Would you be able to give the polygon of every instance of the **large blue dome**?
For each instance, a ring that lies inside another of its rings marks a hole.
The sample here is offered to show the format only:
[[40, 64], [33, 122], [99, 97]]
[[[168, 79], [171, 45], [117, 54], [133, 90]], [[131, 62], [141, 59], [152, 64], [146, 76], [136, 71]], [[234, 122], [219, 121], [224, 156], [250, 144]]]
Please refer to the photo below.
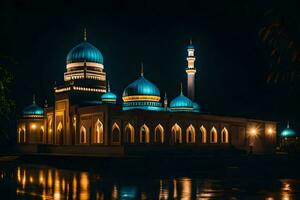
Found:
[[176, 111], [189, 111], [189, 112], [193, 111], [194, 105], [192, 101], [187, 97], [185, 96], [181, 93], [181, 94], [174, 99], [170, 102], [170, 106], [171, 110]]
[[132, 96], [138, 96], [142, 95], [153, 96], [160, 96], [160, 92], [158, 88], [152, 83], [142, 76], [141, 77], [132, 83], [127, 86], [123, 92], [123, 97]]
[[23, 110], [23, 116], [43, 116], [44, 114], [44, 110], [39, 106], [34, 103], [33, 104], [27, 107]]
[[85, 41], [84, 41], [73, 48], [68, 54], [66, 60], [67, 64], [77, 62], [93, 62], [103, 64], [103, 57], [101, 53], [96, 47], [89, 43]]

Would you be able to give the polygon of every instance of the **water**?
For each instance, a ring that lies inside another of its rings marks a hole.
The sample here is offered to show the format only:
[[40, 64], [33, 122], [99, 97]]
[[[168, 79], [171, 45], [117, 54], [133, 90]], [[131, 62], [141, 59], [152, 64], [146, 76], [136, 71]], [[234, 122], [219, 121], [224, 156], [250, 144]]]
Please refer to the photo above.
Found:
[[[232, 177], [224, 179], [191, 177], [161, 177], [153, 175], [141, 176], [117, 176], [100, 174], [93, 172], [60, 169], [56, 168], [39, 165], [12, 164], [8, 165], [0, 164], [0, 199], [103, 199], [185, 199], [183, 200], [196, 199], [202, 200], [211, 199], [250, 199], [257, 200], [261, 199], [270, 200], [280, 199], [285, 200], [300, 199], [300, 180], [292, 179], [267, 179], [263, 177], [257, 178], [244, 178]], [[126, 169], [122, 169], [126, 175]]]

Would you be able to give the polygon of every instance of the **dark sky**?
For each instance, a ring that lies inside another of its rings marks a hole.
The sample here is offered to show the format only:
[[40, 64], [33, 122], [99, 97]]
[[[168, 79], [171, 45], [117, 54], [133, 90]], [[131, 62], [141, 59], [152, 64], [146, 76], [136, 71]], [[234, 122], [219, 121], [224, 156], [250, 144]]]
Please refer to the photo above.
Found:
[[[0, 9], [0, 53], [14, 59], [17, 63], [9, 63], [8, 68], [14, 74], [15, 80], [12, 91], [12, 95], [16, 102], [18, 112], [30, 103], [34, 92], [40, 105], [47, 98], [51, 105], [53, 98], [52, 88], [55, 81], [62, 81], [65, 70], [65, 59], [69, 50], [83, 40], [83, 30], [85, 26], [88, 33], [88, 41], [95, 45], [103, 54], [105, 68], [113, 91], [120, 97], [124, 88], [139, 76], [141, 60], [144, 64], [145, 76], [159, 87], [162, 94], [166, 91], [170, 100], [179, 93], [180, 82], [186, 83], [185, 67], [186, 63], [186, 47], [191, 37], [196, 48], [196, 92], [197, 100], [203, 109], [212, 113], [236, 116], [247, 116], [255, 118], [282, 120], [289, 118], [289, 111], [284, 112], [277, 108], [286, 105], [288, 110], [292, 110], [283, 94], [278, 91], [271, 90], [266, 83], [266, 74], [271, 64], [258, 33], [260, 29], [269, 20], [263, 14], [270, 10], [277, 13], [276, 16], [282, 16], [293, 27], [299, 38], [299, 4], [296, 0], [287, 2], [277, 1], [181, 1], [174, 2], [146, 1], [97, 1], [93, 2], [85, 1], [59, 1], [59, 3], [48, 4], [43, 2], [13, 1], [2, 2]], [[292, 116], [297, 119], [297, 113]]]

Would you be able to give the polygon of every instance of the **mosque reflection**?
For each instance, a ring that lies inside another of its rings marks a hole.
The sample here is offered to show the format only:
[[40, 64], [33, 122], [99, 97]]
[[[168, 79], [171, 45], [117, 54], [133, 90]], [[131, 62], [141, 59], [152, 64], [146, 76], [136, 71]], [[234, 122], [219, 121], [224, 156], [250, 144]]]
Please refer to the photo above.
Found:
[[90, 199], [163, 199], [194, 199], [195, 196], [200, 197], [197, 199], [204, 199], [214, 195], [208, 191], [212, 191], [209, 184], [202, 185], [200, 190], [198, 187], [193, 187], [192, 180], [188, 178], [169, 179], [163, 180], [157, 180], [149, 184], [120, 183], [116, 181], [106, 181], [97, 175], [91, 175], [86, 172], [76, 172], [61, 170], [50, 168], [31, 168], [18, 166], [17, 169], [17, 195], [39, 196], [43, 199], [83, 199], [81, 200]]
[[[63, 170], [54, 168], [35, 166], [18, 166], [14, 172], [13, 170], [9, 176], [9, 172], [0, 170], [0, 188], [1, 186], [1, 181], [5, 180], [5, 176], [8, 180], [13, 179], [16, 183], [16, 196], [28, 199], [99, 199], [97, 200], [106, 199], [159, 199], [163, 200], [170, 199], [180, 199], [184, 200], [195, 199], [203, 200], [210, 199], [240, 199], [250, 194], [242, 194], [234, 191], [241, 191], [245, 189], [235, 188], [240, 186], [233, 185], [215, 180], [205, 179], [193, 179], [185, 177], [166, 179], [151, 179], [151, 180], [123, 178], [119, 179], [113, 178], [103, 177], [96, 174], [80, 171]], [[293, 180], [286, 179], [278, 181], [280, 186], [273, 191], [268, 192], [256, 199], [274, 200], [279, 199], [286, 200], [295, 199], [295, 191], [300, 191], [300, 181], [296, 182]]]

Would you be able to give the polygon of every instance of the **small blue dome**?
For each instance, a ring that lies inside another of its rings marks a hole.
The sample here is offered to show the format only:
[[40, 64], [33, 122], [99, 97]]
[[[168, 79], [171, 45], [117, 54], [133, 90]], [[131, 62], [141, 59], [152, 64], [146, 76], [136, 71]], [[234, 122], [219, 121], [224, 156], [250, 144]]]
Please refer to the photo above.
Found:
[[194, 46], [191, 44], [189, 44], [188, 47], [188, 49], [194, 49]]
[[101, 97], [102, 102], [105, 102], [116, 103], [117, 97], [114, 93], [110, 92], [105, 92], [107, 93], [104, 93]]
[[194, 112], [199, 112], [200, 111], [200, 107], [199, 104], [198, 104], [195, 102], [193, 102], [193, 108]]
[[127, 86], [123, 92], [123, 97], [130, 96], [140, 95], [155, 96], [160, 96], [160, 92], [158, 88], [152, 83], [142, 76], [141, 77], [132, 83]]
[[89, 62], [93, 62], [103, 64], [103, 57], [101, 53], [96, 47], [89, 43], [85, 41], [76, 46], [68, 53], [67, 58], [66, 60], [67, 64], [77, 62], [85, 62], [83, 61]]
[[280, 136], [284, 138], [296, 137], [297, 136], [296, 132], [292, 129], [288, 127], [289, 128], [285, 128], [281, 133]]
[[42, 116], [44, 115], [44, 110], [39, 106], [34, 103], [33, 104], [27, 107], [23, 110], [23, 116], [33, 115], [37, 115]]
[[192, 111], [194, 106], [193, 102], [188, 98], [181, 93], [181, 94], [174, 99], [170, 102], [170, 106], [171, 110], [186, 111]]
[[102, 101], [104, 99], [116, 99], [117, 97], [114, 93], [110, 92], [107, 92], [105, 93], [101, 96]]

